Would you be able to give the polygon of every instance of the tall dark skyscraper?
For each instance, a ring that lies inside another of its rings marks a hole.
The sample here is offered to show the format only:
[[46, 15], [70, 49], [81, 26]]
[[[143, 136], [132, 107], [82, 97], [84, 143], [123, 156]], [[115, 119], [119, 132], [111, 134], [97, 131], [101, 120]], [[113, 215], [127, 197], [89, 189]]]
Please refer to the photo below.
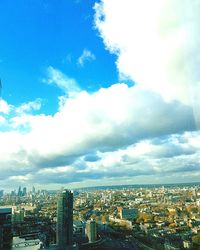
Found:
[[59, 250], [65, 250], [69, 248], [72, 246], [73, 240], [73, 194], [70, 190], [65, 190], [59, 195], [57, 205], [57, 245]]
[[19, 186], [18, 191], [18, 196], [22, 196], [22, 193], [21, 186]]
[[26, 187], [24, 187], [22, 192], [22, 196], [26, 196], [27, 195], [27, 191]]
[[11, 219], [12, 209], [10, 208], [0, 208], [0, 249], [2, 250], [11, 249], [12, 241], [12, 229]]

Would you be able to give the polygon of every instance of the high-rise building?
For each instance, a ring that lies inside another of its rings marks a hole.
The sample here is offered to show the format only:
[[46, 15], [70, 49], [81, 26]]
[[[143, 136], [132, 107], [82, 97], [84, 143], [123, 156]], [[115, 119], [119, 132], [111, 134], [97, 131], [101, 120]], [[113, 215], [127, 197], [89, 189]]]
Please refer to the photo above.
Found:
[[36, 191], [35, 187], [33, 185], [32, 190], [32, 194], [35, 195]]
[[86, 234], [88, 238], [90, 243], [95, 242], [97, 238], [97, 233], [96, 222], [93, 220], [89, 220], [88, 222], [87, 220], [86, 227]]
[[68, 190], [64, 190], [60, 194], [58, 198], [57, 207], [57, 232], [56, 230], [57, 236], [57, 245], [59, 250], [65, 250], [71, 247], [73, 243], [73, 194], [72, 192]]
[[18, 191], [18, 196], [22, 196], [22, 193], [21, 186], [19, 186]]
[[27, 189], [28, 188], [24, 187], [22, 192], [22, 196], [26, 196], [27, 194]]
[[0, 249], [10, 249], [12, 242], [12, 232], [11, 217], [12, 209], [10, 208], [0, 208]]
[[15, 223], [20, 223], [24, 222], [25, 210], [24, 208], [18, 207], [13, 207], [12, 212], [12, 222]]

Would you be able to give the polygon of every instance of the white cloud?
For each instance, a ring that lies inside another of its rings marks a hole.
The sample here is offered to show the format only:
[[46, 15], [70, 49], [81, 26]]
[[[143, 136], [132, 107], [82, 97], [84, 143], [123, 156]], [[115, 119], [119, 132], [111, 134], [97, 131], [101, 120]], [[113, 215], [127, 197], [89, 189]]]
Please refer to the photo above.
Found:
[[49, 84], [54, 84], [58, 87], [62, 89], [65, 93], [69, 95], [73, 95], [75, 93], [80, 91], [80, 89], [75, 79], [69, 77], [65, 75], [60, 71], [59, 70], [54, 68], [51, 66], [49, 66], [47, 70], [47, 79], [44, 79], [44, 82], [46, 82]]
[[22, 114], [25, 113], [32, 111], [35, 111], [40, 110], [42, 104], [42, 100], [39, 98], [36, 99], [36, 100], [26, 103], [24, 103], [18, 107], [17, 107], [15, 111], [18, 113]]
[[[193, 119], [192, 109], [178, 102], [165, 103], [159, 95], [152, 92], [142, 90], [139, 86], [135, 86], [129, 87], [124, 84], [116, 84], [106, 89], [101, 89], [92, 94], [85, 91], [81, 91], [70, 97], [62, 97], [61, 104], [58, 112], [53, 115], [45, 115], [17, 114], [9, 120], [12, 125], [12, 130], [9, 132], [4, 132], [0, 133], [0, 146], [2, 149], [0, 153], [0, 162], [2, 178], [12, 178], [17, 181], [18, 176], [29, 176], [29, 183], [34, 182], [43, 183], [45, 175], [45, 183], [59, 183], [82, 182], [89, 180], [100, 178], [110, 178], [122, 176], [129, 172], [131, 176], [146, 176], [150, 173], [160, 174], [160, 172], [155, 166], [156, 159], [162, 158], [173, 157], [173, 151], [177, 155], [186, 154], [190, 154], [189, 148], [176, 147], [176, 139], [161, 144], [167, 144], [161, 147], [150, 140], [144, 141], [142, 139], [164, 136], [173, 133], [177, 133], [187, 130], [193, 130], [195, 126]], [[188, 138], [186, 133], [183, 138], [188, 141], [191, 150], [197, 153], [199, 146], [195, 136], [188, 132]], [[160, 168], [173, 164], [165, 161]], [[21, 127], [28, 128], [19, 132]], [[94, 157], [91, 156], [95, 153]]]
[[[123, 84], [117, 84], [107, 89], [101, 89], [93, 95], [83, 91], [76, 95], [76, 97], [66, 99], [65, 103], [60, 111], [52, 117], [40, 116], [31, 117], [26, 116], [28, 122], [34, 133], [30, 133], [31, 140], [33, 144], [37, 148], [40, 153], [50, 153], [57, 154], [58, 152], [68, 154], [85, 150], [84, 148], [101, 147], [109, 147], [125, 145], [133, 142], [141, 138], [155, 136], [187, 129], [189, 130], [194, 128], [194, 123], [188, 126], [187, 120], [192, 120], [192, 112], [188, 107], [176, 103], [166, 104], [156, 95], [151, 93], [139, 91], [134, 87], [129, 88]], [[154, 122], [156, 119], [160, 121], [158, 124]], [[141, 117], [141, 110], [143, 110], [143, 114]], [[156, 105], [157, 110], [153, 110]], [[40, 143], [37, 142], [39, 138]]]
[[199, 117], [199, 111], [197, 115], [196, 113], [199, 108], [199, 91], [200, 75], [199, 71], [200, 63], [200, 49], [199, 45], [200, 41], [199, 31], [200, 19], [199, 11], [200, 7], [200, 1], [174, 0], [155, 0], [149, 1], [143, 0], [139, 1], [135, 0], [102, 0], [94, 5], [96, 13], [95, 20], [96, 25], [107, 48], [118, 56], [117, 65], [121, 77], [127, 77], [133, 80], [144, 88], [159, 93], [166, 101], [177, 100], [194, 106], [195, 117]]
[[[196, 128], [194, 118], [198, 119], [199, 95], [199, 63], [197, 23], [199, 22], [199, 2], [194, 0], [191, 4], [185, 0], [140, 1], [132, 0], [103, 0], [95, 5], [96, 17], [96, 24], [107, 48], [118, 56], [117, 65], [121, 77], [130, 78], [139, 84], [129, 87], [125, 84], [115, 84], [108, 88], [102, 88], [93, 93], [89, 93], [80, 89], [75, 79], [70, 78], [57, 69], [49, 67], [46, 82], [55, 85], [64, 91], [64, 96], [59, 96], [59, 109], [54, 115], [34, 114], [26, 113], [38, 107], [30, 103], [24, 104], [20, 107], [23, 112], [16, 112], [16, 107], [12, 107], [4, 101], [3, 117], [12, 110], [13, 114], [9, 118], [10, 132], [0, 132], [0, 158], [1, 180], [16, 183], [21, 180], [28, 183], [63, 184], [75, 182], [76, 185], [118, 184], [127, 183], [152, 182], [197, 181], [200, 175], [200, 131], [194, 132]], [[80, 59], [80, 64], [84, 66], [85, 58]]]
[[1, 99], [0, 100], [0, 113], [7, 114], [9, 113], [12, 107], [12, 106], [8, 104], [5, 100]]
[[88, 61], [92, 61], [96, 59], [95, 55], [90, 51], [86, 49], [84, 49], [80, 57], [78, 58], [77, 63], [81, 66], [83, 67], [86, 62]]
[[[130, 182], [134, 180], [138, 183], [141, 179], [143, 183], [147, 181], [151, 183], [158, 183], [174, 181], [188, 181], [186, 180], [198, 181], [200, 168], [199, 159], [200, 161], [199, 147], [190, 142], [196, 137], [198, 141], [200, 137], [199, 132], [191, 132], [179, 135], [175, 135], [163, 137], [162, 139], [158, 138], [151, 140], [145, 140], [129, 146], [107, 152], [98, 152], [98, 158], [94, 161], [87, 161], [85, 162], [81, 160], [82, 157], [77, 156], [75, 160], [68, 165], [62, 167], [58, 166], [53, 168], [44, 168], [37, 170], [31, 175], [31, 179], [37, 183], [42, 182], [46, 184], [51, 183], [63, 184], [75, 182], [79, 185], [82, 181], [82, 185], [88, 185], [92, 180], [101, 185], [106, 183], [115, 184]], [[79, 160], [81, 162], [77, 164]]]
[[6, 119], [2, 116], [0, 116], [0, 125], [4, 124], [6, 121]]
[[14, 181], [21, 182], [19, 183], [26, 181], [30, 180], [29, 179], [29, 177], [27, 176], [12, 176], [8, 178], [10, 179], [9, 180]]
[[[41, 108], [42, 104], [42, 100], [38, 97], [36, 100], [21, 104], [22, 105], [16, 106], [12, 105], [3, 100], [0, 100], [0, 113], [2, 113], [2, 115], [0, 115], [0, 121], [1, 129], [3, 129], [3, 131], [11, 131], [14, 129], [18, 129], [26, 133], [29, 129], [29, 120], [32, 120], [33, 115], [35, 111], [39, 111]], [[23, 126], [20, 128], [18, 127]]]

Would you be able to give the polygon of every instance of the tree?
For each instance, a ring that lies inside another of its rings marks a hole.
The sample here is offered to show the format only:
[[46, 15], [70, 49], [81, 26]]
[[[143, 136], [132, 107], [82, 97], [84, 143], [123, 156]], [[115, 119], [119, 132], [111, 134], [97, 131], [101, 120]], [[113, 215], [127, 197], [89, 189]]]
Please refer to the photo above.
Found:
[[192, 237], [192, 241], [195, 245], [200, 246], [200, 233]]

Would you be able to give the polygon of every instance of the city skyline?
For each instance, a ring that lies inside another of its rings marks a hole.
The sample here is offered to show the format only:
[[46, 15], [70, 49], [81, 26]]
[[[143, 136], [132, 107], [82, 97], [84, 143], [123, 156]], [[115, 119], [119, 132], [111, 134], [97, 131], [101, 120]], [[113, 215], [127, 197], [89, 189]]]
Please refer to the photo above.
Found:
[[164, 0], [158, 2], [154, 0], [148, 2], [144, 1], [114, 0], [85, 1], [81, 0], [59, 1], [37, 0], [28, 4], [21, 0], [16, 3], [9, 1], [0, 3], [3, 12], [0, 18], [0, 76], [1, 80], [0, 119], [0, 168], [1, 172], [0, 185], [1, 189], [16, 189], [20, 186], [30, 188], [34, 185], [38, 189], [59, 189], [64, 186], [71, 189], [90, 186], [134, 184], [154, 184], [199, 182], [200, 177], [200, 117], [199, 88], [200, 76], [198, 71], [199, 63], [199, 17], [200, 3], [196, 1], [192, 3], [185, 0], [183, 5], [181, 0], [172, 1]]
[[130, 249], [173, 249], [199, 249], [200, 201], [200, 184], [194, 184], [192, 185], [141, 186], [133, 187], [122, 186], [119, 188], [93, 188], [71, 192], [70, 190], [62, 190], [59, 192], [37, 191], [32, 187], [32, 191], [24, 195], [11, 192], [10, 194], [1, 194], [0, 200], [1, 204], [0, 211], [1, 222], [0, 229], [0, 245], [10, 245], [9, 249], [23, 249], [27, 247], [31, 249], [68, 249], [78, 249], [82, 250], [95, 249], [101, 250], [106, 249], [120, 250], [125, 248]]

